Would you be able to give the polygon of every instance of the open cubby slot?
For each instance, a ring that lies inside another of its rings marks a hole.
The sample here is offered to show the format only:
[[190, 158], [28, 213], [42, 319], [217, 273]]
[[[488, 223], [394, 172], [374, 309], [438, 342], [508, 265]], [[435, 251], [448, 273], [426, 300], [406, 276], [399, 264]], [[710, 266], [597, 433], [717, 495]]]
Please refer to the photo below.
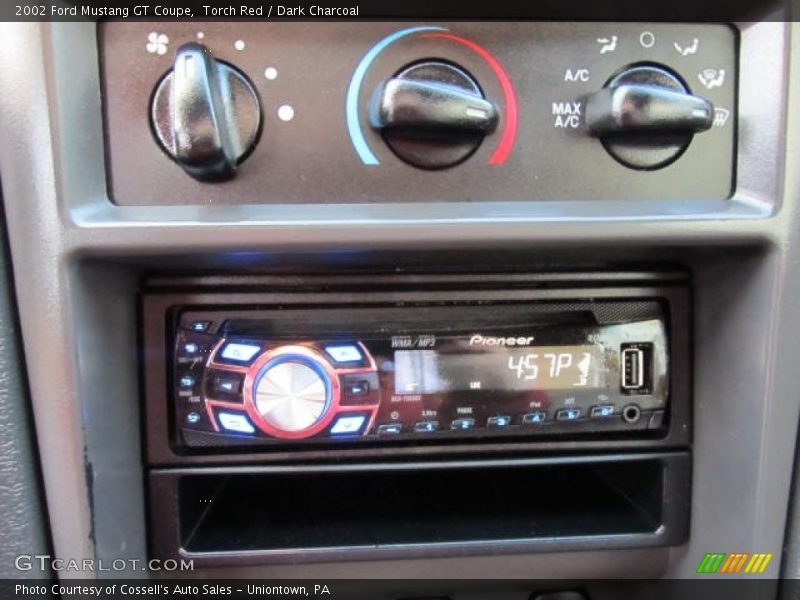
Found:
[[[460, 464], [451, 466], [406, 465], [341, 469], [307, 469], [176, 475], [179, 543], [183, 553], [193, 554], [361, 547], [375, 548], [406, 545], [565, 539], [618, 536], [653, 537], [664, 530], [668, 463], [659, 458], [645, 459], [555, 463]], [[671, 500], [685, 503], [686, 497]]]

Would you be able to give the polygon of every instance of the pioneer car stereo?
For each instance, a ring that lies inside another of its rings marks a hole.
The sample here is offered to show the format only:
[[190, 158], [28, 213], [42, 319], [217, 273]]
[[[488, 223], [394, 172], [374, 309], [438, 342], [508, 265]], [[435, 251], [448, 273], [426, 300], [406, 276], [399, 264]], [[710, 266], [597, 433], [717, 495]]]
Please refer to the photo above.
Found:
[[628, 290], [634, 296], [601, 297], [610, 290], [572, 289], [557, 293], [532, 290], [451, 291], [451, 301], [433, 300], [429, 292], [337, 294], [300, 293], [287, 300], [280, 295], [228, 293], [186, 297], [151, 296], [153, 335], [146, 347], [158, 346], [163, 362], [147, 371], [150, 414], [150, 437], [166, 438], [172, 454], [205, 455], [235, 452], [289, 452], [327, 447], [336, 450], [441, 444], [592, 442], [596, 445], [615, 440], [658, 440], [668, 435], [676, 405], [687, 401], [675, 395], [674, 325], [683, 319], [668, 291]]
[[[174, 416], [181, 432], [180, 441], [188, 446], [235, 445], [254, 438], [265, 444], [285, 444], [295, 441], [350, 443], [366, 438], [375, 439], [503, 435], [509, 432], [523, 436], [560, 433], [647, 429], [661, 428], [668, 395], [666, 335], [662, 313], [655, 301], [646, 315], [625, 314], [631, 310], [624, 300], [576, 308], [570, 305], [461, 307], [361, 308], [357, 312], [323, 309], [311, 314], [302, 310], [237, 312], [187, 310], [180, 313], [174, 338], [173, 381]], [[617, 311], [621, 322], [602, 322], [599, 313]]]

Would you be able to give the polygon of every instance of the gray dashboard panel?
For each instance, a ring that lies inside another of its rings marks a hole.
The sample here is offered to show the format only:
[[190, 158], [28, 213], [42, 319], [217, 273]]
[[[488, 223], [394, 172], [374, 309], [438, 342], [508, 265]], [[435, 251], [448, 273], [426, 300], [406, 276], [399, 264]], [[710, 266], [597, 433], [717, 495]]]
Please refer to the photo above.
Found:
[[2, 451], [0, 462], [0, 512], [4, 520], [3, 542], [0, 552], [0, 579], [45, 578], [49, 573], [41, 573], [38, 569], [20, 570], [15, 567], [17, 556], [43, 555], [48, 553], [49, 545], [45, 504], [42, 494], [37, 451], [33, 437], [34, 431], [25, 379], [25, 371], [20, 342], [10, 263], [4, 226], [0, 232], [0, 447]]
[[[64, 558], [146, 556], [137, 366], [131, 350], [136, 334], [136, 289], [141, 273], [155, 269], [228, 268], [287, 270], [297, 266], [330, 270], [357, 267], [419, 269], [435, 261], [438, 268], [486, 267], [529, 269], [624, 263], [685, 265], [692, 269], [695, 286], [695, 463], [691, 542], [674, 550], [622, 551], [377, 562], [369, 566], [370, 577], [493, 577], [690, 576], [707, 551], [757, 550], [777, 553], [767, 575], [778, 575], [797, 421], [796, 357], [800, 351], [800, 324], [793, 317], [800, 294], [797, 252], [799, 173], [787, 160], [797, 155], [800, 115], [787, 105], [800, 94], [799, 48], [796, 24], [742, 24], [736, 193], [731, 200], [644, 202], [529, 202], [419, 203], [411, 215], [406, 206], [383, 204], [318, 206], [314, 210], [286, 205], [137, 207], [113, 206], [107, 195], [95, 27], [88, 23], [0, 25], [0, 86], [19, 92], [0, 96], [0, 157], [25, 345], [55, 552]], [[363, 565], [338, 563], [219, 571], [214, 574], [317, 577], [363, 575]], [[722, 510], [736, 514], [736, 528], [720, 515]]]

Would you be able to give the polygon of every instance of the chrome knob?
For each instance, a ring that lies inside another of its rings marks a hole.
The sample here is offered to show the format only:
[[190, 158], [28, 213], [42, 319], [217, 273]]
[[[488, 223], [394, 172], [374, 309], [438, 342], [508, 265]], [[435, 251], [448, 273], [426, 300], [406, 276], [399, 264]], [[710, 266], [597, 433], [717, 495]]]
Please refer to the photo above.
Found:
[[325, 372], [310, 360], [302, 356], [287, 354], [267, 363], [260, 373], [254, 385], [254, 401], [255, 407], [262, 419], [271, 427], [282, 432], [297, 432], [309, 429], [323, 419], [329, 407], [331, 398], [331, 384]]

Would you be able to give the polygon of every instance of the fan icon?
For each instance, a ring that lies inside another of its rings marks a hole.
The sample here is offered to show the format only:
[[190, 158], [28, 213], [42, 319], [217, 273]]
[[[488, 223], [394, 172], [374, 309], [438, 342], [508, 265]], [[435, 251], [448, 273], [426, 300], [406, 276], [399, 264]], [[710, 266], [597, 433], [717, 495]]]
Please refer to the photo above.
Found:
[[165, 55], [168, 49], [169, 39], [166, 34], [160, 34], [156, 32], [151, 32], [147, 38], [146, 50], [152, 54]]

